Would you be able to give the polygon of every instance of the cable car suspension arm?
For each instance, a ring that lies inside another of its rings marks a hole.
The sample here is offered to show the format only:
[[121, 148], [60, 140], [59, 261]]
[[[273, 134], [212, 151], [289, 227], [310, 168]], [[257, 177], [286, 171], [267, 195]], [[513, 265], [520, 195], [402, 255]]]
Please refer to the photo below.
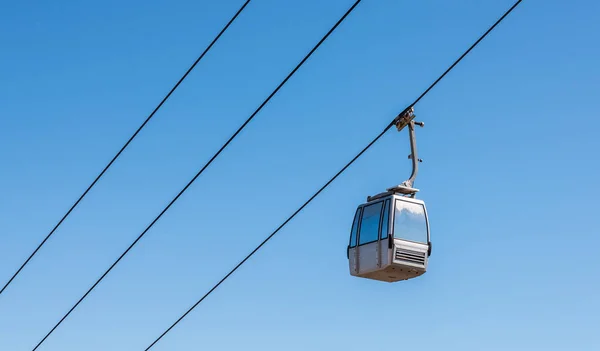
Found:
[[398, 131], [402, 131], [406, 127], [408, 127], [411, 152], [411, 154], [407, 157], [412, 160], [412, 171], [410, 177], [399, 185], [395, 187], [388, 189], [388, 191], [393, 191], [413, 196], [419, 189], [412, 188], [418, 172], [418, 163], [423, 161], [418, 157], [416, 142], [415, 124], [421, 127], [425, 126], [423, 122], [415, 122], [414, 107], [411, 106], [404, 111], [394, 120], [393, 125], [395, 125]]

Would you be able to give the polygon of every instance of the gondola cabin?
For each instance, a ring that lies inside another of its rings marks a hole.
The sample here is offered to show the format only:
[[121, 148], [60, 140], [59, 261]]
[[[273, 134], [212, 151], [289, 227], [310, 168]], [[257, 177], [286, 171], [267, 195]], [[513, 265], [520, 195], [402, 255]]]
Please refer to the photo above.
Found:
[[426, 272], [428, 260], [431, 250], [429, 227], [426, 208], [423, 201], [392, 191], [369, 197], [367, 202], [359, 206], [354, 217], [347, 253], [351, 275], [371, 279], [389, 282], [394, 282], [417, 277]]

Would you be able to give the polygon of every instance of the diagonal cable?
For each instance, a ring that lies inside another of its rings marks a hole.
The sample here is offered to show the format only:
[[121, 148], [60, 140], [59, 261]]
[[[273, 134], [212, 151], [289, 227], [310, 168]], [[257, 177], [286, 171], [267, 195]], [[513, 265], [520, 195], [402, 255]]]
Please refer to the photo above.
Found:
[[191, 307], [143, 351], [148, 351], [180, 322], [212, 293], [240, 267], [252, 256], [259, 250], [274, 236], [285, 226], [323, 191], [337, 178], [344, 172], [361, 156], [387, 132], [391, 128], [395, 125], [398, 120], [418, 102], [470, 52], [475, 47], [510, 13], [523, 1], [519, 0], [499, 19], [465, 52], [433, 83], [408, 107], [403, 111], [389, 124], [364, 148], [349, 162], [315, 193], [299, 208], [289, 217], [274, 231], [228, 273]]
[[330, 35], [346, 18], [362, 0], [357, 0], [314, 47], [277, 87], [250, 116], [200, 170], [160, 213], [117, 259], [88, 290], [71, 308], [47, 334], [43, 338], [31, 351], [35, 351], [58, 327], [96, 287], [121, 260], [153, 226], [162, 216], [179, 198], [209, 166], [259, 112], [308, 59]]
[[5, 284], [0, 291], [0, 296], [42, 247], [50, 238], [89, 192], [103, 176], [106, 172], [146, 125], [169, 98], [172, 94], [195, 67], [203, 58], [248, 4], [251, 0], [246, 0], [242, 6], [196, 60], [179, 80], [162, 100], [122, 147], [111, 160], [97, 176], [94, 180], [80, 196], [77, 200], [64, 215], [19, 268]]

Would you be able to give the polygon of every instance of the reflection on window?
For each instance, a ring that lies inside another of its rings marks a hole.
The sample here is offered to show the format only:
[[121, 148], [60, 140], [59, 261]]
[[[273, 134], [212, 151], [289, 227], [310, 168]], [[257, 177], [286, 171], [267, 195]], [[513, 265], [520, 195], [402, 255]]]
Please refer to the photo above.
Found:
[[381, 236], [381, 240], [384, 240], [388, 238], [389, 218], [389, 213], [390, 201], [389, 199], [385, 201], [385, 206], [383, 214], [382, 223]]
[[379, 226], [381, 211], [383, 205], [383, 201], [363, 207], [363, 212], [360, 231], [359, 240], [359, 245], [360, 245], [378, 240], [379, 232]]
[[350, 244], [349, 244], [351, 248], [356, 246], [356, 242], [358, 229], [358, 225], [360, 218], [360, 207], [356, 212], [354, 220], [351, 231]]
[[394, 223], [394, 237], [397, 238], [422, 243], [427, 243], [427, 227], [424, 206], [420, 204], [396, 200]]

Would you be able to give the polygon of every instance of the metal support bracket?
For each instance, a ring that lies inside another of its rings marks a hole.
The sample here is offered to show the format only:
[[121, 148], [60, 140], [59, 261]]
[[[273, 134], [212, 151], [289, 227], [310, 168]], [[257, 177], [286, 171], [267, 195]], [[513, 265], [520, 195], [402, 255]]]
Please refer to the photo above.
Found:
[[412, 187], [418, 172], [418, 164], [423, 161], [418, 158], [416, 140], [415, 125], [422, 127], [424, 127], [424, 122], [414, 122], [415, 115], [414, 114], [414, 108], [411, 107], [402, 114], [397, 117], [394, 123], [399, 131], [408, 126], [411, 151], [411, 154], [407, 157], [412, 160], [412, 172], [408, 180], [405, 181], [399, 185], [386, 190], [407, 195], [414, 197], [416, 193], [420, 190]]

